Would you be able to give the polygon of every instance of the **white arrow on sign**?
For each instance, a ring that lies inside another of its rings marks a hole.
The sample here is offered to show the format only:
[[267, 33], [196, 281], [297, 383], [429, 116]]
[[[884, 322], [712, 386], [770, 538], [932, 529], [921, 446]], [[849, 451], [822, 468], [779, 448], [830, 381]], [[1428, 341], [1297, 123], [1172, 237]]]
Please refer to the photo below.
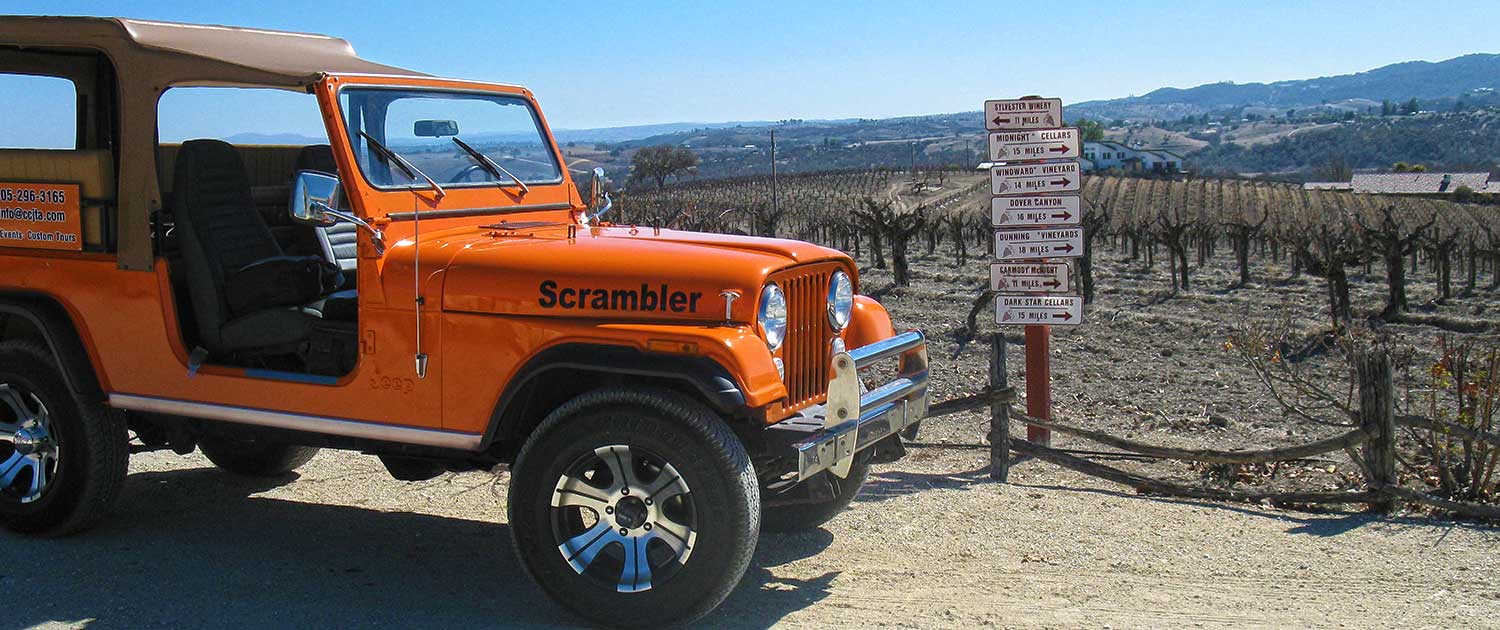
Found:
[[1008, 195], [1044, 193], [1078, 192], [1081, 187], [1081, 174], [1078, 161], [1069, 160], [1065, 162], [995, 166], [991, 168], [992, 195]]
[[1016, 161], [1078, 158], [1081, 153], [1080, 134], [1078, 128], [1063, 128], [1059, 129], [1004, 132], [991, 132], [988, 137], [989, 152], [990, 160], [1007, 162]]
[[1078, 225], [1081, 219], [1081, 198], [1077, 195], [1045, 196], [1029, 195], [992, 197], [992, 223], [994, 227], [1028, 227]]
[[1069, 264], [1064, 263], [992, 263], [991, 268], [991, 290], [1004, 292], [1067, 293], [1071, 291], [1071, 276]]
[[1013, 296], [1001, 295], [996, 297], [996, 322], [1002, 325], [1077, 325], [1083, 322], [1083, 298], [1075, 296]]
[[1069, 228], [1030, 230], [995, 230], [995, 258], [1001, 261], [1046, 258], [1062, 258], [1081, 257], [1083, 253], [1083, 229]]
[[1056, 128], [1062, 126], [1062, 101], [1058, 98], [1037, 98], [1033, 99], [987, 100], [984, 106], [985, 123], [988, 130], [1020, 130]]

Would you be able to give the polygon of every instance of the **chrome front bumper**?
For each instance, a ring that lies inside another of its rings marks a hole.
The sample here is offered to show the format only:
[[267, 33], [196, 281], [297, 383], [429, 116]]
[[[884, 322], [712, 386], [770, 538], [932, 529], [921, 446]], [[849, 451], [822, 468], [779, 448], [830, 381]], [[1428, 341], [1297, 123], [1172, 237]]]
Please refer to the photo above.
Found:
[[[855, 454], [890, 436], [915, 425], [926, 415], [928, 406], [928, 354], [924, 336], [918, 331], [912, 331], [863, 347], [846, 351], [839, 344], [834, 347], [827, 403], [802, 410], [798, 415], [773, 425], [769, 429], [802, 433], [791, 444], [796, 457], [796, 483], [826, 469], [841, 477], [847, 476]], [[858, 371], [880, 361], [899, 356], [900, 364], [897, 376], [889, 382], [862, 394]]]

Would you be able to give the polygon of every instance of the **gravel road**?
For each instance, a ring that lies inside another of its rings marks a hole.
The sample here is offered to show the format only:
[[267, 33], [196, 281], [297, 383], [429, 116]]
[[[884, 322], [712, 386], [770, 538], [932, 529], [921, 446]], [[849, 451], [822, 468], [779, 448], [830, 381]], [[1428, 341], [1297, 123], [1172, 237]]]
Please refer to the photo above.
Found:
[[[981, 452], [921, 449], [902, 462], [879, 468], [853, 508], [820, 531], [792, 536], [763, 536], [754, 563], [740, 587], [703, 627], [1210, 627], [1477, 627], [1500, 624], [1500, 581], [1496, 575], [1500, 529], [1418, 519], [1381, 519], [1353, 512], [1315, 515], [1273, 509], [1137, 497], [1049, 465], [1029, 462], [1015, 468], [1010, 486], [988, 482]], [[159, 453], [135, 457], [120, 509], [102, 527], [81, 536], [43, 541], [0, 533], [0, 585], [8, 627], [171, 628], [270, 627], [568, 627], [578, 624], [531, 585], [510, 550], [502, 499], [489, 473], [465, 473], [420, 483], [394, 482], [371, 456], [325, 451], [298, 474], [271, 482], [222, 474], [200, 457]]]

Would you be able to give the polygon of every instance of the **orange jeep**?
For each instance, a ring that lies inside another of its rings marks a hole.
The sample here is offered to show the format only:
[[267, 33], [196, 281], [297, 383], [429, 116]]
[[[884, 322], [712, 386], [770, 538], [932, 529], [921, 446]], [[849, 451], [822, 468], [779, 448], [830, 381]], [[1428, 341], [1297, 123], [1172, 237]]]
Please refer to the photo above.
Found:
[[[895, 333], [883, 307], [858, 293], [856, 265], [839, 251], [800, 242], [610, 224], [602, 170], [585, 192], [575, 185], [531, 92], [520, 87], [434, 77], [362, 60], [344, 40], [319, 35], [102, 18], [0, 17], [0, 76], [55, 77], [72, 83], [77, 125], [70, 149], [0, 149], [0, 517], [14, 530], [49, 536], [79, 531], [103, 517], [123, 484], [130, 452], [199, 449], [217, 466], [244, 475], [282, 475], [308, 461], [318, 447], [375, 454], [398, 480], [421, 480], [449, 471], [509, 468], [509, 521], [518, 556], [545, 592], [584, 617], [614, 625], [655, 625], [693, 620], [716, 607], [745, 572], [760, 530], [816, 528], [850, 504], [872, 462], [896, 460], [927, 410], [927, 354], [920, 332]], [[158, 101], [188, 87], [273, 89], [305, 99], [324, 142], [238, 148], [222, 139], [161, 140]], [[859, 371], [887, 359], [889, 381], [866, 388]]]

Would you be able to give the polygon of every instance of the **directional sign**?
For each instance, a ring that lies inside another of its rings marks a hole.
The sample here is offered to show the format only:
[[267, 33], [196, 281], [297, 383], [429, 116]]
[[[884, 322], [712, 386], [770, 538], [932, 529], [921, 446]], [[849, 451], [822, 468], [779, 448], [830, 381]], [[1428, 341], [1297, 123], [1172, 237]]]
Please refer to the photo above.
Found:
[[1026, 260], [1044, 258], [1062, 258], [1081, 257], [1083, 253], [1083, 230], [1079, 228], [1061, 228], [1057, 229], [1023, 230], [996, 230], [995, 235], [995, 258], [1000, 261]]
[[992, 195], [1010, 195], [1040, 193], [1076, 192], [1081, 189], [1081, 175], [1078, 161], [1065, 161], [1065, 162], [995, 166], [991, 168]]
[[1057, 98], [1034, 99], [990, 100], [985, 102], [984, 111], [986, 127], [990, 131], [1005, 130], [1050, 129], [1062, 126], [1062, 100]]
[[991, 290], [1005, 292], [1060, 293], [1067, 293], [1071, 291], [1071, 278], [1070, 267], [1065, 263], [992, 263], [991, 268]]
[[1075, 225], [1080, 224], [1081, 202], [1079, 195], [1044, 196], [1030, 195], [1028, 196], [1009, 196], [992, 198], [992, 218], [993, 226], [1010, 228]]
[[1013, 296], [1001, 295], [996, 297], [996, 322], [1003, 325], [1081, 325], [1083, 316], [1083, 298], [1075, 296]]
[[1080, 133], [1076, 127], [1056, 129], [1031, 131], [993, 132], [988, 135], [989, 156], [991, 161], [1015, 161], [1078, 158], [1081, 153]]

